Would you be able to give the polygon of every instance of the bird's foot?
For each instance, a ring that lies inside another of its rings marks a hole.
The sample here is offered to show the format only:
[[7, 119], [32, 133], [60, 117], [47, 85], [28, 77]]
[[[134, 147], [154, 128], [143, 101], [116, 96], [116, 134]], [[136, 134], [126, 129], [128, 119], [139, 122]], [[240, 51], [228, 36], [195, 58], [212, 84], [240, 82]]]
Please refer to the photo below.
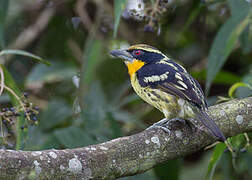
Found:
[[204, 148], [205, 151], [214, 147], [221, 142], [217, 141], [215, 142], [214, 143], [209, 145]]
[[187, 122], [183, 119], [177, 118], [169, 119], [165, 118], [159, 121], [160, 122], [155, 123], [151, 126], [146, 129], [147, 130], [155, 128], [159, 128], [163, 130], [165, 132], [169, 134], [170, 134], [170, 131], [176, 129], [174, 130], [178, 129], [179, 126], [180, 128], [182, 124], [184, 126], [186, 123]]
[[159, 128], [163, 130], [165, 132], [169, 134], [170, 134], [170, 130], [166, 127], [165, 128], [165, 124], [169, 122], [169, 119], [165, 118], [155, 123], [146, 129], [147, 130], [149, 130], [155, 128]]
[[246, 140], [246, 144], [245, 145], [240, 151], [242, 152], [246, 152], [248, 147], [250, 146], [250, 140], [247, 133], [244, 133], [244, 136]]

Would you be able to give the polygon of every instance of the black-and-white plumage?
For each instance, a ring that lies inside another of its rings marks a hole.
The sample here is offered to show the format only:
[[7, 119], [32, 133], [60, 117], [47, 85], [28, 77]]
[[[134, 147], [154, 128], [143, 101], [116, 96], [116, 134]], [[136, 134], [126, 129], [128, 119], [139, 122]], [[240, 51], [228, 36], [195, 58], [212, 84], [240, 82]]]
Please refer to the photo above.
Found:
[[115, 50], [111, 52], [112, 55], [126, 59], [125, 64], [127, 65], [131, 80], [131, 84], [138, 95], [147, 102], [163, 112], [166, 118], [169, 119], [177, 117], [184, 118], [199, 116], [199, 118], [204, 125], [212, 132], [214, 136], [218, 137], [221, 141], [225, 141], [226, 139], [222, 132], [215, 123], [209, 116], [207, 113], [207, 103], [200, 85], [183, 67], [170, 59], [158, 50], [157, 49], [147, 45], [140, 44], [132, 46], [126, 50]]

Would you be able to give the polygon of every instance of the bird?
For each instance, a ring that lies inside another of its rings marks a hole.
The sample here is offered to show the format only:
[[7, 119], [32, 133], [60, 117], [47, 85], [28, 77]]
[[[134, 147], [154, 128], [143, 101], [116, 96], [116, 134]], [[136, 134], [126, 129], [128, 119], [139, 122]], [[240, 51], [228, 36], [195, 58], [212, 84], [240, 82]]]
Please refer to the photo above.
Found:
[[[225, 142], [226, 138], [220, 129], [209, 115], [207, 102], [202, 89], [198, 81], [193, 78], [182, 65], [176, 63], [173, 59], [166, 55], [156, 48], [146, 44], [136, 44], [124, 49], [115, 49], [109, 52], [114, 57], [122, 59], [127, 67], [130, 78], [131, 84], [135, 92], [139, 96], [145, 101], [159, 110], [164, 114], [165, 118], [159, 122], [152, 124], [159, 126], [175, 118], [183, 119], [187, 121], [198, 116], [201, 123], [220, 141]], [[169, 132], [169, 129], [162, 128]]]

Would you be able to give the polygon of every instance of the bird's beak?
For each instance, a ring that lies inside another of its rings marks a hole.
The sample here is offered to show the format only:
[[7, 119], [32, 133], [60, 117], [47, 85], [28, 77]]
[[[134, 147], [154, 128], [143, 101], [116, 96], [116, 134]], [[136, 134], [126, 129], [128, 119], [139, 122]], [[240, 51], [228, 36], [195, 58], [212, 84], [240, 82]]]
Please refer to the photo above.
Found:
[[128, 50], [114, 50], [110, 51], [110, 53], [112, 56], [120, 58], [126, 61], [132, 62], [134, 58], [133, 57], [129, 52], [126, 51]]

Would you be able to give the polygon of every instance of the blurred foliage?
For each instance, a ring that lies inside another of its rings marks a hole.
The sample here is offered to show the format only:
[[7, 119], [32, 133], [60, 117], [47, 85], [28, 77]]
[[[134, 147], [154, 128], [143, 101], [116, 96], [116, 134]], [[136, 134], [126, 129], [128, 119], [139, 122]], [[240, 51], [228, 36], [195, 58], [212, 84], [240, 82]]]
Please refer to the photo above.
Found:
[[[4, 71], [5, 83], [21, 98], [23, 92], [29, 92], [28, 101], [38, 106], [40, 110], [38, 125], [34, 126], [29, 125], [24, 130], [25, 120], [22, 115], [15, 125], [1, 128], [1, 132], [9, 131], [6, 145], [2, 143], [1, 148], [14, 148], [28, 150], [37, 150], [53, 148], [59, 149], [79, 147], [105, 141], [122, 136], [133, 134], [142, 130], [149, 125], [162, 118], [162, 114], [145, 103], [136, 96], [130, 87], [126, 68], [121, 61], [111, 58], [108, 53], [111, 49], [127, 47], [129, 44], [146, 43], [156, 47], [162, 51], [179, 60], [202, 85], [206, 85], [209, 95], [209, 102], [216, 103], [217, 97], [240, 98], [251, 96], [252, 76], [252, 9], [250, 0], [168, 0], [113, 0], [100, 1], [82, 0], [46, 0], [36, 1], [26, 0], [16, 1], [0, 0], [0, 60], [1, 66]], [[207, 174], [214, 179], [252, 179], [252, 150], [250, 146], [245, 154], [238, 151], [245, 145], [244, 135], [239, 135], [230, 140], [237, 152], [236, 169], [232, 165], [232, 159], [228, 153], [222, 153], [224, 149], [221, 145], [216, 148], [213, 154], [199, 152], [182, 159], [169, 161], [141, 175], [121, 179], [194, 179], [198, 177], [204, 178]], [[21, 105], [14, 96], [8, 98], [6, 89], [0, 97], [1, 108]], [[46, 66], [36, 61], [26, 61], [32, 57], [45, 63], [44, 59], [50, 62], [51, 66]]]
[[225, 144], [223, 143], [221, 143], [217, 145], [210, 160], [208, 167], [207, 176], [206, 174], [207, 178], [207, 179], [211, 179], [212, 180], [213, 178], [213, 177], [215, 170], [217, 164], [221, 157], [223, 153], [226, 148]]
[[219, 71], [227, 59], [228, 55], [230, 54], [236, 43], [240, 35], [248, 25], [251, 19], [251, 8], [249, 2], [241, 0], [229, 0], [229, 4], [231, 13], [231, 16], [227, 21], [220, 29], [217, 34], [215, 38], [209, 54], [209, 56], [207, 72], [206, 91], [208, 92], [209, 91], [210, 85], [213, 79]]
[[116, 37], [120, 21], [121, 17], [121, 15], [124, 9], [125, 9], [126, 1], [127, 0], [114, 0], [114, 14], [115, 18], [114, 27], [114, 31], [113, 36]]

